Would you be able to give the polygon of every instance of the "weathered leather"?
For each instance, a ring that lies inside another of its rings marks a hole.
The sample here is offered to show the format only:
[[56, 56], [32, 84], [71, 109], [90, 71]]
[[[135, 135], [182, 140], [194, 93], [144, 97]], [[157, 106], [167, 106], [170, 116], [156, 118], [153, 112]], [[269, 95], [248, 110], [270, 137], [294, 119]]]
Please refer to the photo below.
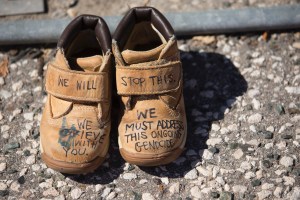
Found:
[[[184, 148], [186, 137], [186, 117], [182, 90], [182, 68], [176, 41], [173, 30], [169, 28], [169, 24], [163, 16], [156, 9], [149, 7], [142, 7], [138, 8], [134, 8], [127, 13], [115, 33], [112, 46], [116, 61], [116, 79], [117, 91], [121, 98], [123, 106], [123, 110], [118, 129], [119, 133], [119, 145], [122, 157], [129, 162], [140, 165], [156, 165], [165, 164], [177, 158]], [[143, 45], [146, 50], [136, 50], [139, 46]], [[163, 43], [153, 47], [154, 43]], [[149, 44], [149, 49], [147, 49], [147, 39]], [[159, 34], [152, 37], [150, 34]], [[170, 155], [173, 158], [165, 158]], [[145, 22], [144, 26], [139, 24]], [[126, 34], [122, 39], [123, 33]], [[127, 41], [123, 41], [125, 37]]]
[[[105, 158], [109, 145], [110, 123], [111, 91], [111, 59], [112, 55], [110, 51], [111, 47], [111, 38], [97, 33], [102, 32], [109, 33], [105, 22], [100, 18], [95, 16], [85, 15], [77, 18], [67, 27], [63, 33], [59, 43], [56, 55], [53, 61], [48, 64], [45, 83], [45, 88], [48, 94], [44, 109], [40, 127], [41, 139], [41, 146], [42, 154], [46, 154], [47, 158], [51, 158], [51, 162], [55, 161], [69, 163], [82, 164], [72, 166], [78, 168], [100, 157]], [[84, 49], [90, 45], [85, 43], [85, 31], [89, 29], [88, 35], [94, 33], [95, 40], [100, 40], [99, 44], [90, 44], [94, 50]], [[69, 170], [78, 173], [84, 173], [84, 171], [76, 170]], [[74, 33], [81, 34], [83, 30], [83, 35], [77, 37]], [[77, 25], [74, 29], [74, 24], [80, 24], [81, 28]], [[89, 50], [91, 55], [85, 55]], [[62, 171], [68, 172], [68, 168]], [[72, 33], [72, 38], [67, 38], [71, 35]], [[98, 30], [99, 28], [106, 30]], [[94, 49], [98, 46], [97, 50]]]

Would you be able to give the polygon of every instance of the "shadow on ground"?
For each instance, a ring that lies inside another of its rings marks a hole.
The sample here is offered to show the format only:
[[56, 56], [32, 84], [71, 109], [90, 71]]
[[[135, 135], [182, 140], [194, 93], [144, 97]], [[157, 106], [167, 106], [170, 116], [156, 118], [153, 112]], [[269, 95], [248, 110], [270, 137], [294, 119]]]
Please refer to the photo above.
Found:
[[202, 160], [203, 149], [207, 149], [206, 141], [209, 137], [209, 133], [213, 122], [224, 118], [224, 113], [227, 108], [231, 108], [237, 97], [243, 95], [247, 90], [247, 82], [231, 61], [223, 55], [215, 53], [211, 53], [205, 52], [201, 53], [197, 52], [181, 52], [181, 60], [183, 65], [184, 81], [184, 95], [187, 118], [187, 125], [188, 133], [186, 147], [186, 151], [174, 162], [164, 167], [148, 168], [140, 168], [147, 173], [157, 176], [162, 176], [172, 178], [176, 178], [183, 177], [185, 173], [195, 167], [196, 164]]
[[[224, 113], [227, 108], [231, 108], [237, 97], [240, 96], [247, 91], [247, 82], [230, 60], [223, 55], [215, 53], [183, 52], [181, 58], [183, 66], [184, 80], [184, 96], [186, 109], [188, 134], [186, 146], [186, 151], [174, 162], [165, 166], [159, 167], [140, 167], [141, 170], [152, 175], [157, 176], [173, 178], [183, 177], [185, 173], [195, 167], [197, 163], [202, 161], [202, 156], [203, 150], [207, 148], [206, 142], [209, 137], [209, 132], [213, 122], [224, 118]], [[113, 182], [123, 171], [124, 161], [119, 152], [117, 138], [117, 122], [115, 117], [118, 113], [112, 113], [113, 121], [111, 135], [111, 147], [109, 152], [110, 156], [107, 160], [108, 166], [100, 166], [94, 174], [69, 176], [72, 179], [78, 182], [93, 184], [107, 184]], [[113, 110], [117, 112], [117, 108]]]

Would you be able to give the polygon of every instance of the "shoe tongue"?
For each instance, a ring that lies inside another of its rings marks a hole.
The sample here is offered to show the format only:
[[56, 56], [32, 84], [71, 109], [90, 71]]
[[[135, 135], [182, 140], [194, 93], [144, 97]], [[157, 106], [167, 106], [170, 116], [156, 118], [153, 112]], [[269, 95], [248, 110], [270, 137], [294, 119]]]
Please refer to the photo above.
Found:
[[124, 60], [128, 65], [132, 65], [133, 64], [149, 62], [158, 60], [162, 51], [166, 45], [166, 43], [165, 43], [153, 49], [145, 51], [141, 51], [125, 50], [121, 53]]
[[88, 57], [76, 58], [70, 58], [69, 60], [69, 64], [72, 66], [77, 66], [73, 68], [77, 69], [75, 68], [78, 67], [79, 67], [83, 69], [84, 71], [89, 72], [98, 72], [103, 61], [103, 57], [99, 55], [95, 55], [95, 56]]
[[63, 53], [60, 51], [58, 51], [56, 55], [56, 57], [54, 61], [56, 64], [58, 66], [63, 69], [74, 70], [78, 70], [82, 71], [83, 70], [87, 72], [98, 72], [103, 61], [103, 57], [99, 55], [97, 55], [89, 57], [75, 58], [71, 58], [73, 57], [68, 58], [68, 62], [67, 60]]

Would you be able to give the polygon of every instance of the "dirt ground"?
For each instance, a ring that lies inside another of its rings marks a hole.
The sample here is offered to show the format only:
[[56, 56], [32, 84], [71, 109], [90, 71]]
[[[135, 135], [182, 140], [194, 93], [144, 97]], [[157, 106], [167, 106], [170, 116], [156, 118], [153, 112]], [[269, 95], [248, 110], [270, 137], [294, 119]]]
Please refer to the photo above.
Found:
[[[40, 158], [39, 141], [39, 125], [46, 94], [43, 89], [44, 85], [45, 64], [52, 58], [55, 52], [55, 45], [0, 47], [0, 61], [7, 55], [9, 59], [9, 75], [0, 79], [0, 199], [132, 199], [136, 200], [167, 199], [220, 199], [224, 200], [239, 199], [300, 199], [300, 34], [299, 30], [284, 32], [279, 32], [234, 34], [212, 36], [208, 38], [196, 37], [178, 41], [184, 73], [184, 93], [188, 124], [188, 137], [185, 151], [178, 159], [169, 165], [149, 168], [138, 167], [124, 162], [118, 150], [116, 129], [111, 132], [111, 143], [109, 153], [104, 164], [92, 174], [67, 176], [47, 168]], [[65, 1], [48, 0], [48, 13], [35, 15], [0, 17], [0, 23], [7, 20], [72, 17], [85, 13], [100, 15], [122, 15], [131, 7], [148, 3], [140, 1], [69, 0]], [[168, 0], [164, 1], [150, 1], [147, 5], [153, 6], [164, 12], [198, 11], [212, 9], [237, 8], [252, 6], [259, 7], [287, 4], [297, 4], [298, 0], [222, 0], [218, 1], [190, 0]]]

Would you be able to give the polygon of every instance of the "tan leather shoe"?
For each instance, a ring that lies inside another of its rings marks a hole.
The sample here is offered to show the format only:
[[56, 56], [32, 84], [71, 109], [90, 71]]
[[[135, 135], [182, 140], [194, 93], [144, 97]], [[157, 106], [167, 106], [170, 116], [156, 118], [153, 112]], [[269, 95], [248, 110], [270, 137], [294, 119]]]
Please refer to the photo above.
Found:
[[108, 150], [109, 145], [110, 123], [111, 90], [110, 75], [112, 57], [111, 50], [111, 37], [106, 23], [99, 17], [88, 15], [83, 15], [74, 19], [66, 28], [62, 34], [59, 41], [56, 55], [54, 60], [48, 64], [45, 87], [48, 95], [43, 114], [40, 127], [41, 139], [40, 143], [41, 149], [41, 156], [47, 166], [61, 172], [73, 174], [86, 173], [94, 171], [104, 160]]
[[124, 109], [119, 125], [119, 146], [121, 154], [126, 161], [130, 163], [142, 166], [153, 166], [166, 164], [171, 162], [179, 156], [184, 148], [186, 140], [186, 117], [183, 97], [182, 78], [182, 68], [177, 44], [172, 27], [163, 15], [155, 9], [150, 7], [138, 7], [130, 10], [121, 21], [114, 34], [112, 46], [114, 55], [116, 60], [116, 77], [117, 91], [121, 98]]

